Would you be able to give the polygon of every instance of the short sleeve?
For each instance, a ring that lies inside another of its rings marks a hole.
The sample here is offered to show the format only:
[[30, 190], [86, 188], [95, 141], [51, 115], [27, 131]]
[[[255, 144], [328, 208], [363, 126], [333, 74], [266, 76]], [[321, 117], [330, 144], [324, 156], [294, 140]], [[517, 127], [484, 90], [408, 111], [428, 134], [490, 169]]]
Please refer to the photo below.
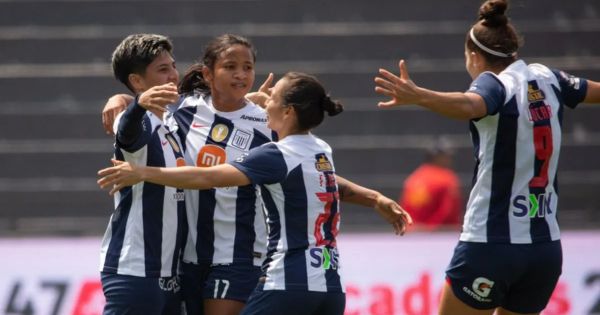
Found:
[[554, 69], [551, 70], [557, 78], [562, 98], [565, 105], [572, 108], [576, 107], [580, 103], [585, 99], [587, 92], [587, 80], [580, 78], [576, 77], [565, 72]]
[[286, 178], [287, 172], [287, 166], [281, 152], [274, 143], [269, 143], [250, 150], [248, 154], [240, 157], [234, 161], [230, 162], [229, 163], [238, 169], [248, 177], [253, 184], [272, 184], [281, 182]]
[[484, 72], [477, 77], [472, 83], [468, 91], [466, 91], [480, 95], [484, 99], [487, 110], [487, 115], [495, 115], [503, 105], [506, 97], [505, 87], [496, 76], [489, 72]]

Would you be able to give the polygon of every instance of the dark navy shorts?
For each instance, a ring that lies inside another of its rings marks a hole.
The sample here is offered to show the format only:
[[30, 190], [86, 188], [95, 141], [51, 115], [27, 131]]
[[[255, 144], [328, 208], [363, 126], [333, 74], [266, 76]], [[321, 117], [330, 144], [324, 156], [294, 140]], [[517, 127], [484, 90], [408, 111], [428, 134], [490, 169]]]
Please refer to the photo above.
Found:
[[446, 275], [453, 292], [462, 302], [476, 309], [490, 309], [501, 307], [512, 312], [521, 313], [534, 313], [541, 312], [546, 306], [556, 285], [562, 269], [562, 250], [560, 240], [555, 241], [531, 244], [510, 244], [459, 242], [455, 249], [451, 262], [446, 271]]
[[257, 284], [261, 273], [260, 267], [249, 264], [229, 264], [219, 265], [197, 264], [181, 262], [181, 276], [183, 297], [185, 301], [186, 311], [188, 315], [199, 315], [203, 314], [203, 299], [226, 299], [239, 301], [245, 303]]
[[271, 315], [275, 314], [298, 315], [319, 315], [323, 314], [332, 315], [343, 315], [346, 301], [345, 293], [341, 292], [288, 291], [282, 290], [263, 290], [264, 283], [259, 283], [250, 297], [246, 306], [239, 315]]
[[150, 278], [116, 274], [101, 272], [101, 279], [102, 287], [106, 300], [106, 304], [104, 308], [103, 315], [162, 315], [181, 314], [181, 301], [179, 282], [177, 277], [155, 278]]

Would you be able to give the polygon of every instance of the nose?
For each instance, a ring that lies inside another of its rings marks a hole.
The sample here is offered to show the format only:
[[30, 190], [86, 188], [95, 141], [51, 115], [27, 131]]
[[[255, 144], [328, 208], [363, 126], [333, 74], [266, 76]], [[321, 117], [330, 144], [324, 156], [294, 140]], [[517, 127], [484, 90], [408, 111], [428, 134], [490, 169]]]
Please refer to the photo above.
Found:
[[179, 73], [177, 69], [173, 69], [170, 74], [169, 77], [169, 81], [172, 82], [176, 84], [178, 84], [179, 80]]

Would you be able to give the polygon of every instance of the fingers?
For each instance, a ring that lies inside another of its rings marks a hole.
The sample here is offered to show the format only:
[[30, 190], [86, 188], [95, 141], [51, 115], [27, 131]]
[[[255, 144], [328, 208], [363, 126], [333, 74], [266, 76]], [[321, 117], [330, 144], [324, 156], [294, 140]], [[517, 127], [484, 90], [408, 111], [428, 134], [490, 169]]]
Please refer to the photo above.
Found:
[[261, 92], [265, 93], [269, 95], [271, 94], [271, 89], [274, 78], [274, 74], [270, 72], [268, 76], [262, 85], [260, 87], [258, 91]]
[[114, 112], [110, 111], [106, 112], [102, 112], [102, 120], [103, 128], [105, 131], [107, 135], [114, 135], [112, 123], [113, 123], [115, 118], [114, 116]]
[[410, 79], [406, 65], [406, 64], [405, 60], [401, 59], [399, 63], [400, 74], [400, 78], [407, 81], [410, 80]]

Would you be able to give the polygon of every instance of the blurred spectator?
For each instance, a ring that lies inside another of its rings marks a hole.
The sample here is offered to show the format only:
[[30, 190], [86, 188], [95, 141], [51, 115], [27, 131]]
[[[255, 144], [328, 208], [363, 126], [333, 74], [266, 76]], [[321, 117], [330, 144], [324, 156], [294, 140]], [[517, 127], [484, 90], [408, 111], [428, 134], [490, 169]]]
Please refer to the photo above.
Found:
[[453, 149], [448, 142], [441, 139], [434, 144], [427, 152], [425, 161], [405, 180], [399, 202], [404, 209], [410, 213], [414, 221], [414, 228], [423, 230], [458, 229], [461, 222], [462, 212], [462, 201], [459, 178], [452, 169]]

